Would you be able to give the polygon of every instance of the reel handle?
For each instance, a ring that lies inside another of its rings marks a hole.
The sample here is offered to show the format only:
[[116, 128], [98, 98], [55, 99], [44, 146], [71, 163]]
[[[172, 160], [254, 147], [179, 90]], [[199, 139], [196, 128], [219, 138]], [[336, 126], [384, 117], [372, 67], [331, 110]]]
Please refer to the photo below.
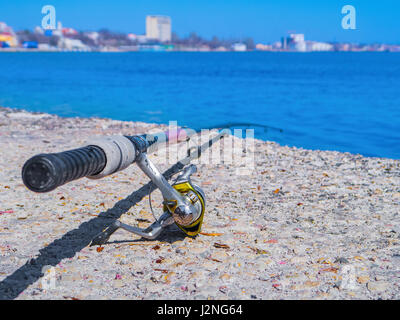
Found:
[[178, 176], [177, 181], [189, 181], [191, 176], [192, 175], [197, 172], [197, 166], [193, 164], [192, 164], [188, 166], [183, 170], [182, 174]]
[[41, 193], [51, 191], [65, 183], [85, 177], [93, 179], [99, 179], [126, 168], [135, 161], [136, 153], [136, 148], [132, 141], [123, 136], [107, 136], [90, 140], [85, 147], [59, 153], [47, 154], [40, 154], [28, 160], [23, 167], [22, 172], [22, 178], [25, 185], [32, 191]]
[[59, 153], [45, 154], [40, 154], [33, 157], [26, 162], [22, 169], [22, 178], [25, 185], [32, 191], [40, 193], [49, 192], [66, 183], [84, 177], [94, 175], [102, 171], [106, 164], [106, 156], [102, 149], [96, 146], [89, 146]]

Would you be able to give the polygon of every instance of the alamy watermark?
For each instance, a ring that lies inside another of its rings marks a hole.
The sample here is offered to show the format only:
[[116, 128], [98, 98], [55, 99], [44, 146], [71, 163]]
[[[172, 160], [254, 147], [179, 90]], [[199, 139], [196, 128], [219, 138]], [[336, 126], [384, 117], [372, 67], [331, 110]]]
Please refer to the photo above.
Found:
[[40, 12], [45, 15], [42, 19], [42, 28], [45, 30], [55, 30], [56, 28], [56, 10], [54, 6], [50, 5], [46, 5], [42, 7], [42, 11]]
[[341, 12], [345, 15], [342, 19], [342, 28], [346, 30], [351, 29], [351, 30], [355, 30], [356, 28], [356, 10], [354, 6], [350, 5], [344, 5]]
[[41, 285], [42, 289], [47, 291], [50, 290], [56, 289], [56, 272], [54, 267], [52, 266], [45, 266], [42, 268], [42, 272], [44, 275], [41, 280]]
[[356, 271], [354, 266], [352, 265], [345, 265], [341, 268], [340, 272], [341, 278], [342, 276], [342, 281], [340, 287], [342, 289], [349, 290], [353, 290], [357, 289], [356, 280]]
[[[251, 175], [255, 167], [255, 150], [254, 129], [248, 129], [244, 130], [240, 129], [232, 129], [227, 128], [219, 130], [215, 129], [204, 129], [197, 131], [188, 128], [180, 129], [177, 125], [177, 121], [170, 121], [167, 132], [145, 135], [151, 146], [154, 140], [154, 149], [149, 149], [159, 156], [154, 161], [161, 164], [166, 163], [173, 165], [189, 155], [193, 156], [192, 161], [193, 164], [206, 164], [219, 165], [217, 164], [231, 165], [235, 167], [237, 175]], [[220, 139], [222, 133], [224, 133], [224, 139]]]

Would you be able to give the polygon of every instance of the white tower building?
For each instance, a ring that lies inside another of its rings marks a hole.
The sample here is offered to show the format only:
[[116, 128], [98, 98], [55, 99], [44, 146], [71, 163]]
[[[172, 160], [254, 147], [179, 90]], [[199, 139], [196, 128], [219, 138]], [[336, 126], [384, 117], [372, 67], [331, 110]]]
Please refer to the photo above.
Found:
[[146, 35], [147, 39], [152, 40], [157, 40], [161, 42], [171, 42], [171, 35], [172, 31], [171, 24], [171, 18], [167, 16], [161, 16], [155, 15], [157, 16], [146, 16]]

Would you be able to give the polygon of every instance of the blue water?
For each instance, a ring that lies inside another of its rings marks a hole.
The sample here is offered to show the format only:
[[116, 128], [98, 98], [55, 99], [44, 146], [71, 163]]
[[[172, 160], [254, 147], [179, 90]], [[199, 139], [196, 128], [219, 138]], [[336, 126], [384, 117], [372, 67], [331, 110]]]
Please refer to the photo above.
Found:
[[0, 53], [0, 105], [35, 111], [54, 113], [62, 116], [103, 117], [125, 120], [166, 123], [171, 120], [177, 120], [179, 125], [185, 125], [193, 128], [208, 127], [228, 122], [253, 122], [281, 128], [283, 132], [256, 128], [256, 137], [266, 140], [273, 140], [285, 145], [314, 149], [346, 151], [371, 156], [400, 158], [400, 54], [386, 53], [263, 53], [259, 52], [239, 53], [158, 53], [145, 52], [141, 53]]

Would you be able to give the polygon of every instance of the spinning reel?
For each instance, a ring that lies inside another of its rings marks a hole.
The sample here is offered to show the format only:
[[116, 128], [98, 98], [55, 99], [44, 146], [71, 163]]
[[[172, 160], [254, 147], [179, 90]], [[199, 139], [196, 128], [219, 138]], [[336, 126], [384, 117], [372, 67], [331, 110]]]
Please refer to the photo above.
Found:
[[145, 229], [125, 224], [117, 220], [93, 239], [91, 245], [100, 245], [105, 243], [115, 231], [120, 228], [148, 239], [155, 239], [168, 226], [175, 223], [187, 236], [194, 237], [200, 232], [203, 221], [205, 209], [205, 196], [203, 190], [191, 181], [191, 177], [197, 170], [195, 165], [189, 164], [191, 160], [200, 156], [203, 151], [228, 134], [224, 129], [206, 143], [201, 146], [188, 150], [188, 157], [179, 162], [185, 167], [172, 186], [148, 157], [148, 153], [154, 152], [161, 143], [176, 143], [186, 141], [197, 132], [187, 129], [179, 129], [173, 132], [168, 131], [153, 135], [147, 134], [132, 136], [116, 136], [104, 137], [89, 141], [85, 147], [59, 153], [49, 154], [40, 154], [29, 159], [22, 168], [22, 176], [24, 184], [32, 191], [41, 193], [49, 192], [66, 183], [84, 177], [98, 179], [114, 173], [123, 170], [133, 163], [137, 163], [139, 167], [151, 180], [156, 187], [161, 191], [163, 198], [163, 213], [152, 225]]
[[[153, 209], [151, 208], [155, 221], [152, 225], [145, 229], [132, 226], [125, 224], [118, 220], [116, 221], [92, 240], [91, 246], [104, 244], [114, 232], [121, 228], [129, 232], [151, 240], [156, 239], [165, 228], [170, 225], [175, 223], [185, 234], [191, 237], [195, 237], [200, 232], [203, 221], [205, 209], [205, 196], [203, 190], [191, 181], [191, 175], [197, 172], [197, 167], [192, 164], [184, 168], [182, 172], [171, 186], [153, 163], [148, 158], [146, 154], [143, 154], [137, 163], [138, 165], [160, 190], [164, 198], [163, 205], [163, 214], [157, 219], [154, 215]], [[150, 207], [151, 205], [151, 199], [149, 194]]]

